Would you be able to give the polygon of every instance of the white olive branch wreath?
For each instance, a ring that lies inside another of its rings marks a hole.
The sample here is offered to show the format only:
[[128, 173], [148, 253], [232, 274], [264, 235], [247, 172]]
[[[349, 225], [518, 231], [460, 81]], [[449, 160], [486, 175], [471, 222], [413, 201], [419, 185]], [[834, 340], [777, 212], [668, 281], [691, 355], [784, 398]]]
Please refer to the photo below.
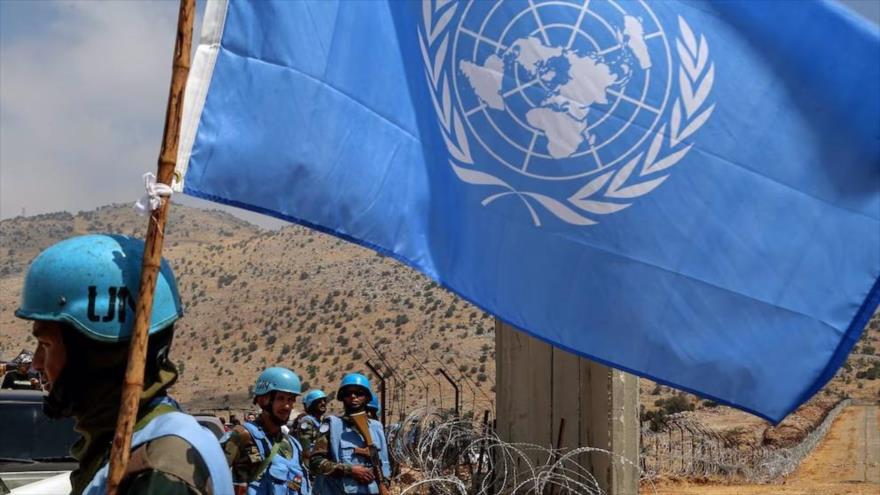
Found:
[[500, 198], [513, 195], [520, 199], [529, 212], [535, 226], [541, 227], [540, 217], [530, 200], [535, 201], [564, 222], [576, 225], [590, 225], [598, 222], [585, 214], [600, 215], [614, 213], [629, 207], [633, 200], [652, 191], [668, 178], [670, 168], [675, 165], [689, 152], [693, 145], [683, 143], [704, 124], [713, 112], [715, 104], [705, 107], [714, 81], [714, 65], [708, 61], [709, 49], [706, 39], [701, 35], [698, 41], [689, 25], [682, 17], [678, 17], [680, 37], [676, 39], [676, 48], [680, 61], [678, 80], [680, 96], [673, 101], [669, 124], [664, 124], [656, 131], [646, 152], [640, 152], [621, 167], [594, 177], [564, 202], [540, 193], [519, 190], [492, 174], [475, 168], [461, 114], [451, 100], [450, 67], [445, 64], [449, 52], [450, 24], [461, 2], [452, 0], [422, 0], [422, 24], [419, 29], [420, 46], [433, 105], [439, 121], [445, 144], [451, 156], [449, 163], [458, 178], [469, 184], [498, 187], [504, 190], [483, 198], [481, 205], [486, 206]]

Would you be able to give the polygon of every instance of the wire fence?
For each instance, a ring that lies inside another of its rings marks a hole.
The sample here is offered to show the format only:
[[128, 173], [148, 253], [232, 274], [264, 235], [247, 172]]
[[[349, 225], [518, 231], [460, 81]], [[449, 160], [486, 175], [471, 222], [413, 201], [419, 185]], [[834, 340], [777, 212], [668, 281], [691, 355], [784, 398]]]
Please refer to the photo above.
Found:
[[670, 416], [660, 431], [642, 430], [641, 454], [638, 460], [627, 459], [606, 450], [594, 448], [556, 449], [540, 445], [505, 442], [496, 435], [489, 421], [480, 422], [455, 416], [454, 411], [423, 408], [412, 411], [404, 420], [388, 428], [388, 442], [394, 468], [392, 482], [397, 494], [459, 495], [599, 495], [604, 493], [599, 482], [589, 470], [591, 456], [607, 456], [611, 463], [634, 465], [638, 469], [642, 483], [650, 488], [658, 477], [724, 477], [751, 482], [770, 482], [792, 473], [804, 458], [820, 443], [841, 411], [851, 403], [845, 399], [828, 412], [822, 422], [799, 443], [789, 448], [743, 447], [729, 437], [712, 430], [686, 414]]
[[742, 447], [729, 437], [707, 428], [688, 414], [671, 415], [659, 431], [652, 431], [644, 426], [641, 432], [641, 450], [640, 467], [645, 478], [654, 479], [662, 475], [684, 477], [700, 477], [717, 476], [731, 478], [740, 478], [755, 482], [769, 482], [790, 474], [824, 437], [839, 413], [851, 403], [849, 399], [840, 402], [828, 412], [822, 422], [797, 444], [788, 448], [773, 448], [764, 446]]
[[587, 447], [568, 450], [558, 450], [540, 445], [504, 442], [494, 432], [488, 424], [459, 419], [435, 410], [422, 409], [411, 413], [404, 421], [389, 430], [389, 446], [395, 467], [394, 485], [398, 487], [401, 494], [474, 495], [514, 494], [519, 495], [567, 495], [571, 494], [596, 495], [604, 493], [583, 459], [588, 455], [606, 455], [614, 457], [613, 462], [634, 463], [605, 450]]

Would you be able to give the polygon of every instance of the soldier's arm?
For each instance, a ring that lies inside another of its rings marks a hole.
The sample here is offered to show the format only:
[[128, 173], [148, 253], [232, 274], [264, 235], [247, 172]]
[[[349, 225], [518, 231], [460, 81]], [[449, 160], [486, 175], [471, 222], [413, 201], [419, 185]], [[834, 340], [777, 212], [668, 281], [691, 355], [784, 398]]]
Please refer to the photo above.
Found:
[[298, 441], [302, 449], [302, 454], [304, 463], [307, 463], [312, 447], [314, 437], [317, 433], [317, 430], [310, 424], [304, 421], [300, 421], [295, 424], [294, 431], [291, 432], [296, 440]]
[[387, 479], [391, 477], [390, 452], [388, 448], [387, 440], [383, 428], [381, 435], [380, 434], [377, 442], [380, 450], [380, 458], [382, 462], [381, 471], [382, 469], [383, 476]]
[[227, 439], [221, 445], [228, 464], [231, 469], [232, 479], [236, 494], [247, 489], [249, 474], [253, 464], [248, 454], [244, 440], [240, 432], [234, 429]]
[[334, 462], [329, 453], [329, 433], [321, 433], [315, 440], [309, 454], [309, 468], [313, 474], [334, 477], [350, 476], [352, 467], [350, 464], [340, 463]]

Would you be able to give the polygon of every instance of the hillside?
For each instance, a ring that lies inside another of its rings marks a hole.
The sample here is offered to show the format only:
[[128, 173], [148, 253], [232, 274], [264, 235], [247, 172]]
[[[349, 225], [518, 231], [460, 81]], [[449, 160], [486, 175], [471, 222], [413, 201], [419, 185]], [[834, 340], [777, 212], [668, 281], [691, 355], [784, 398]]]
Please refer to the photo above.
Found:
[[[261, 368], [279, 363], [296, 371], [308, 387], [333, 388], [346, 371], [368, 372], [367, 360], [407, 387], [397, 387], [398, 397], [388, 397], [388, 409], [396, 413], [426, 405], [449, 407], [453, 404], [452, 387], [434, 376], [441, 365], [451, 376], [462, 379], [464, 411], [486, 409], [494, 392], [494, 320], [407, 267], [365, 249], [295, 225], [271, 232], [246, 223], [228, 214], [174, 205], [169, 214], [165, 254], [175, 271], [187, 316], [179, 324], [172, 358], [183, 368], [182, 378], [173, 390], [177, 398], [195, 408], [249, 408], [249, 388]], [[33, 347], [27, 323], [14, 318], [24, 270], [38, 251], [64, 237], [91, 232], [111, 232], [142, 236], [146, 221], [127, 206], [115, 205], [77, 214], [61, 213], [0, 221], [0, 279], [0, 356], [10, 358], [21, 349]]]
[[[345, 371], [368, 372], [367, 359], [384, 373], [393, 372], [387, 406], [394, 415], [427, 405], [451, 407], [453, 389], [435, 373], [439, 366], [461, 381], [463, 411], [491, 409], [495, 380], [493, 319], [411, 269], [365, 249], [298, 226], [289, 226], [276, 231], [262, 229], [217, 210], [202, 210], [175, 204], [171, 209], [167, 229], [165, 254], [176, 272], [187, 316], [179, 323], [173, 357], [184, 371], [173, 393], [195, 409], [231, 408], [239, 411], [250, 407], [249, 389], [257, 373], [265, 366], [279, 364], [293, 368], [309, 386], [331, 390]], [[880, 396], [880, 359], [875, 354], [880, 345], [880, 321], [875, 317], [840, 374], [816, 398], [776, 429], [760, 419], [642, 380], [643, 419], [691, 409], [710, 427], [733, 432], [745, 443], [783, 445], [803, 435], [837, 398], [846, 395], [875, 402]], [[64, 237], [91, 232], [111, 232], [142, 236], [147, 222], [125, 205], [113, 205], [75, 214], [58, 213], [0, 221], [0, 358], [10, 358], [23, 348], [33, 348], [28, 324], [14, 317], [25, 267], [41, 249]]]

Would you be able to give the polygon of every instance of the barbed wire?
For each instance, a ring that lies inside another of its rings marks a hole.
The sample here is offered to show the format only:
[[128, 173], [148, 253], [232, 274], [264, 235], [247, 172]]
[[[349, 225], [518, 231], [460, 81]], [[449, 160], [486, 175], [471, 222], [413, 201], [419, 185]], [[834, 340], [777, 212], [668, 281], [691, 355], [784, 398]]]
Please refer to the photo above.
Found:
[[404, 487], [400, 493], [428, 493], [442, 495], [487, 495], [499, 493], [523, 495], [566, 495], [570, 494], [599, 495], [604, 493], [588, 468], [587, 456], [608, 456], [610, 461], [630, 465], [637, 473], [639, 468], [633, 461], [602, 449], [587, 447], [563, 451], [535, 444], [504, 442], [490, 429], [474, 421], [457, 418], [448, 411], [424, 408], [414, 411], [401, 423], [390, 428], [388, 441], [391, 454], [401, 470], [394, 480], [396, 485]]
[[662, 475], [689, 477], [719, 476], [729, 478], [741, 478], [751, 482], [765, 483], [777, 480], [793, 472], [805, 457], [810, 454], [824, 437], [839, 413], [852, 402], [848, 399], [838, 402], [826, 415], [822, 422], [794, 446], [786, 448], [760, 446], [745, 448], [733, 442], [730, 438], [713, 431], [685, 412], [670, 416], [658, 432], [643, 427], [641, 434], [641, 452], [640, 466], [646, 479], [655, 479]]
[[388, 446], [397, 469], [393, 481], [400, 494], [473, 495], [567, 495], [571, 494], [604, 495], [599, 482], [590, 471], [598, 456], [605, 457], [607, 465], [631, 467], [650, 491], [660, 476], [701, 477], [718, 476], [762, 483], [776, 481], [794, 471], [800, 463], [822, 441], [838, 414], [852, 402], [848, 399], [838, 403], [812, 431], [798, 444], [788, 448], [757, 447], [743, 448], [730, 437], [714, 431], [686, 413], [669, 416], [660, 431], [642, 430], [641, 453], [637, 461], [597, 448], [556, 449], [536, 444], [505, 442], [489, 427], [470, 418], [459, 418], [450, 410], [431, 408], [417, 408], [401, 422], [390, 426], [388, 433]]

